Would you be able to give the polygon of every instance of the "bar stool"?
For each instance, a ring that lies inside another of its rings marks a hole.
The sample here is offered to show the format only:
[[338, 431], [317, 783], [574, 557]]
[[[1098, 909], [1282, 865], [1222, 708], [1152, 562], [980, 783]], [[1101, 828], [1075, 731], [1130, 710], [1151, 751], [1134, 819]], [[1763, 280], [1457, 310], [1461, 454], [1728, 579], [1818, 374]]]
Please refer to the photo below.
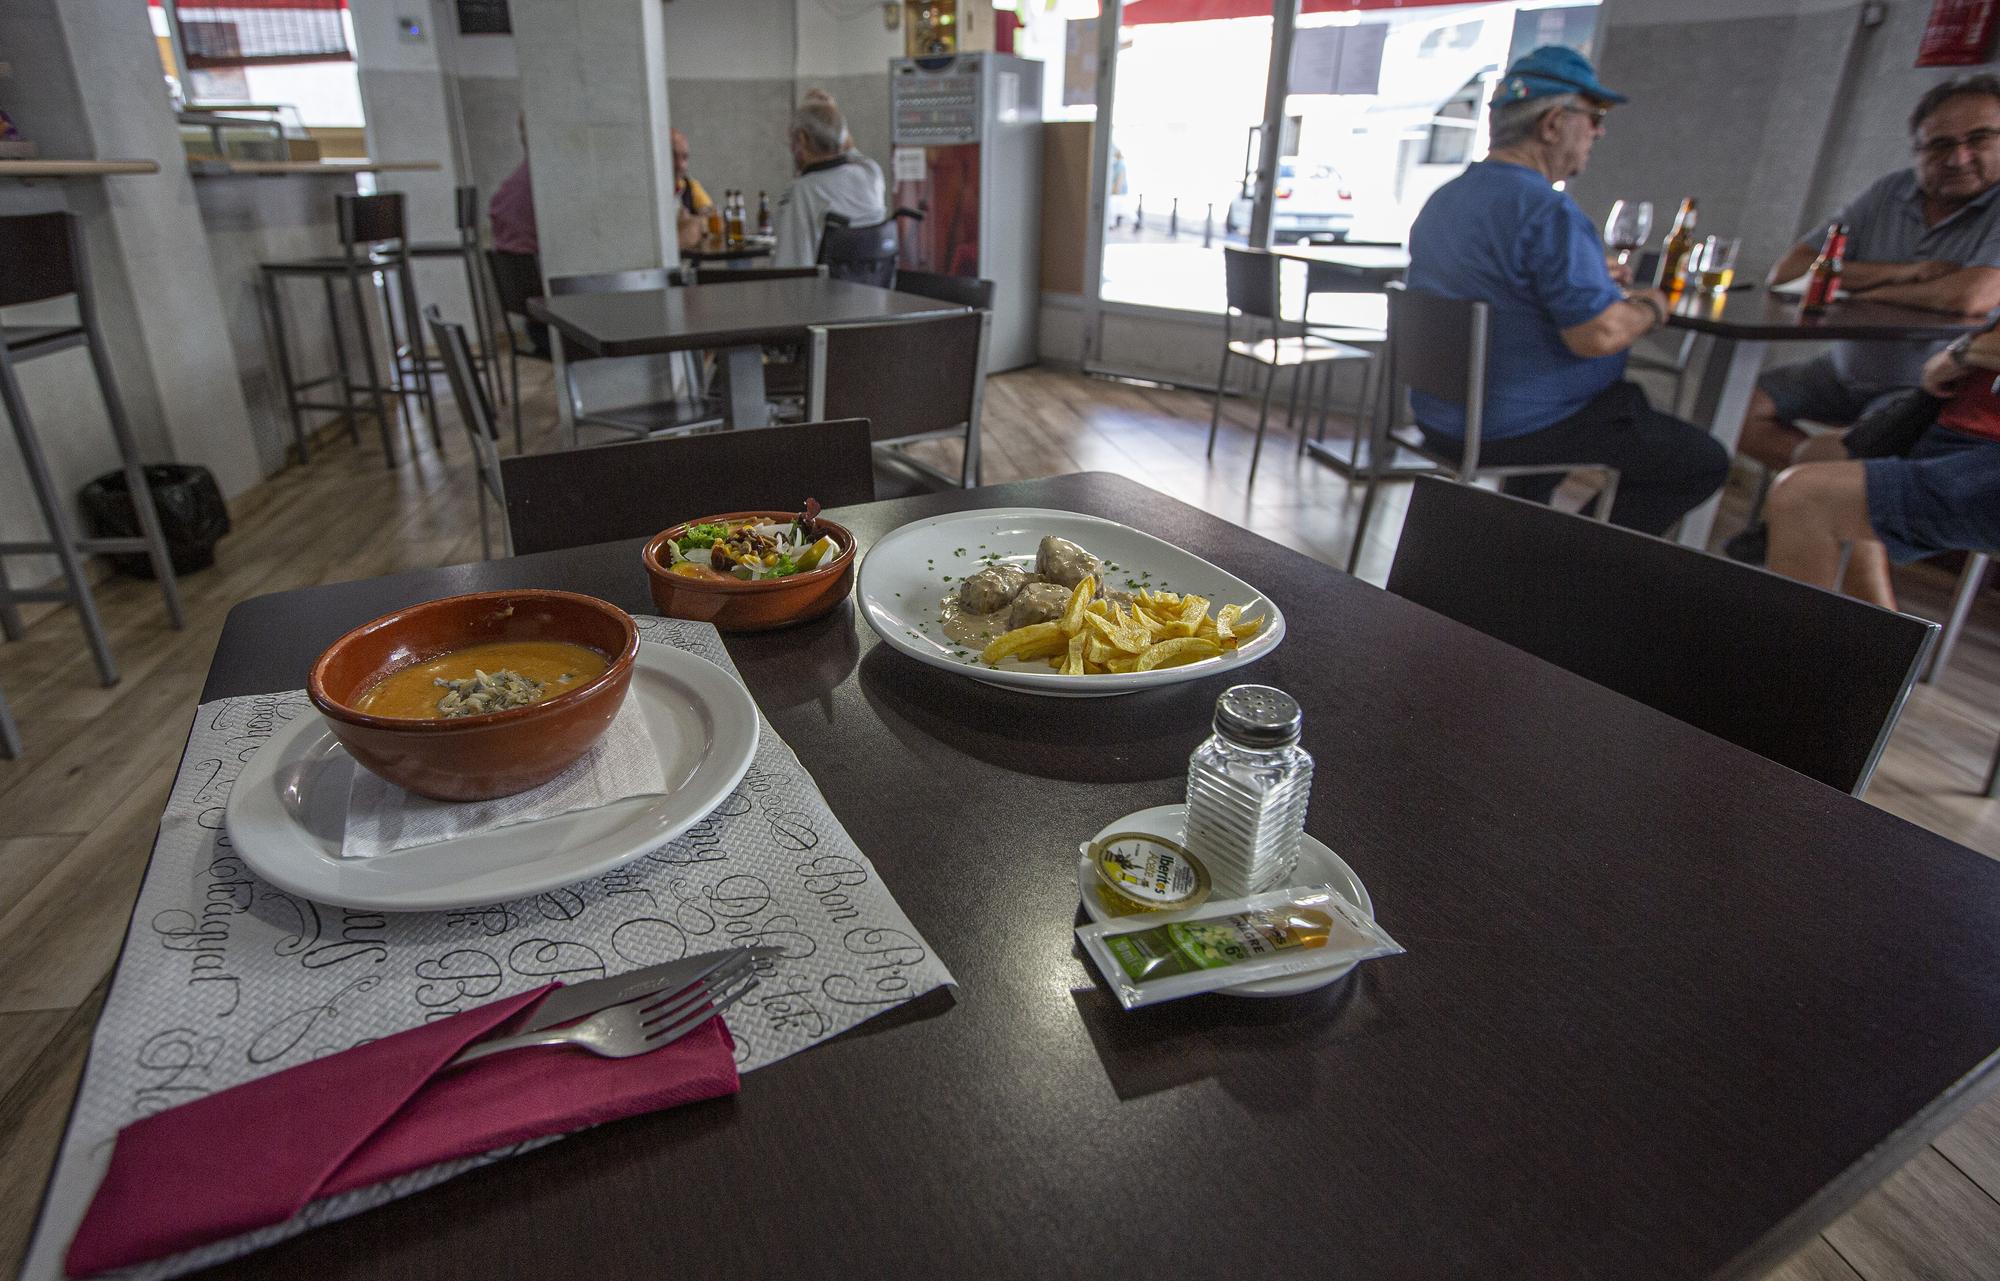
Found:
[[[479, 348], [475, 361], [493, 402], [505, 404], [507, 399], [499, 374], [487, 294], [480, 264], [478, 190], [473, 186], [459, 186], [454, 192], [456, 226], [459, 234], [456, 241], [419, 242], [408, 247], [409, 256], [417, 259], [455, 257], [460, 258], [465, 274]], [[411, 328], [418, 331], [417, 345], [421, 346], [421, 327], [412, 322]], [[427, 356], [425, 368], [428, 373], [429, 361]]]
[[[0, 217], [0, 309], [74, 295], [79, 319], [73, 324], [0, 325], [0, 407], [5, 409], [50, 537], [48, 541], [0, 542], [0, 634], [18, 640], [25, 631], [16, 604], [28, 601], [69, 601], [77, 610], [103, 683], [112, 686], [119, 678], [81, 559], [85, 553], [146, 552], [159, 583], [172, 626], [180, 629], [183, 618], [171, 561], [121, 400], [110, 377], [108, 356], [94, 307], [77, 219], [69, 212]], [[76, 534], [33, 425], [16, 373], [16, 364], [78, 347], [85, 347], [97, 381], [141, 531], [138, 537], [82, 538]], [[53, 554], [61, 565], [65, 587], [13, 588], [6, 579], [5, 560], [9, 556]]]
[[[354, 417], [361, 395], [373, 403], [387, 465], [396, 466], [392, 428], [385, 397], [416, 398], [430, 424], [435, 446], [443, 448], [425, 362], [419, 364], [416, 377], [407, 385], [402, 375], [401, 355], [406, 349], [387, 297], [388, 277], [393, 276], [404, 314], [414, 327], [419, 308], [409, 261], [402, 193], [335, 196], [341, 255], [260, 263], [262, 290], [295, 443], [302, 464], [308, 456], [302, 410], [321, 410], [346, 416], [351, 437], [359, 439]], [[336, 371], [301, 383], [293, 374], [277, 282], [286, 277], [319, 278], [324, 287], [336, 356]], [[383, 314], [392, 382], [384, 386], [368, 330], [362, 280], [384, 276]], [[364, 384], [353, 381], [341, 329], [333, 281], [346, 279], [367, 379]], [[341, 388], [339, 402], [306, 399], [305, 392], [333, 382]]]

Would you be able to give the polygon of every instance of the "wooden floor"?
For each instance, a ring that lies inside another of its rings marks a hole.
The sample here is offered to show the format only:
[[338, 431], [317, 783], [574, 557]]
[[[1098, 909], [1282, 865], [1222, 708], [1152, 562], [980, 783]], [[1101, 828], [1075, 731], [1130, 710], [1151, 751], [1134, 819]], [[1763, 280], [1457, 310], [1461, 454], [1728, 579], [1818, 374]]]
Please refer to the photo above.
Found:
[[[467, 445], [447, 434], [443, 457], [426, 441], [414, 461], [386, 470], [374, 445], [330, 438], [308, 467], [292, 467], [231, 504], [235, 527], [213, 568], [183, 580], [189, 626], [172, 632], [149, 584], [109, 580], [98, 595], [125, 678], [114, 688], [99, 687], [69, 610], [42, 609], [22, 641], [0, 645], [0, 680], [28, 739], [24, 758], [0, 764], [0, 1275], [10, 1275], [25, 1241], [215, 641], [231, 604], [255, 594], [477, 559], [480, 547]], [[1190, 393], [1037, 369], [994, 377], [986, 399], [985, 480], [997, 482], [1092, 468], [1119, 472], [1335, 565], [1344, 564], [1358, 499], [1335, 473], [1296, 457], [1283, 439], [1269, 440], [1254, 490], [1244, 488], [1251, 440], [1246, 407], [1232, 402], [1212, 466], [1204, 456], [1210, 401]], [[1976, 1109], [1772, 1277], [1792, 1281], [2000, 1278], [2000, 1101]], [[2000, 804], [1975, 796], [2000, 731], [2000, 602], [1987, 597], [1941, 686], [1916, 691], [1867, 799], [1914, 822], [2000, 858]], [[546, 365], [523, 361], [531, 450], [558, 444]], [[1384, 578], [1402, 515], [1402, 492], [1392, 489], [1361, 562], [1365, 578]], [[1921, 568], [1899, 579], [1909, 607], [1938, 618], [1951, 583], [1943, 574]], [[1722, 528], [1733, 528], [1743, 495], [1732, 491]]]

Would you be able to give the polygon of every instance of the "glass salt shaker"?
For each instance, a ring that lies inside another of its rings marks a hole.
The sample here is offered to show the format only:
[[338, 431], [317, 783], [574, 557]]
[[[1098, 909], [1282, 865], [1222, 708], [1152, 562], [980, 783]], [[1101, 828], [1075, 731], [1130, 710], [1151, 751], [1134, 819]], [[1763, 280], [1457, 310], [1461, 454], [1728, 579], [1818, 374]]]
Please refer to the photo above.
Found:
[[1226, 690], [1217, 701], [1212, 734], [1190, 757], [1184, 834], [1186, 846], [1208, 864], [1216, 898], [1240, 897], [1286, 885], [1296, 868], [1313, 773], [1312, 757], [1299, 745], [1303, 709], [1282, 690], [1260, 685], [1239, 685]]

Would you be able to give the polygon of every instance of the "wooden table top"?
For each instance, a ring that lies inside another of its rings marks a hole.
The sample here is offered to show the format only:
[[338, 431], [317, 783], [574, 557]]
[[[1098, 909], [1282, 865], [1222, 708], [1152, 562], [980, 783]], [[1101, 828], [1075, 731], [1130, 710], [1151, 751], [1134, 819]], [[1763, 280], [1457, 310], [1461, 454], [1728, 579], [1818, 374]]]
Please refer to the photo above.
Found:
[[[1097, 473], [870, 504], [832, 512], [867, 547], [906, 521], [947, 510], [1021, 504], [1095, 513], [1145, 528], [1260, 586], [1289, 616], [1286, 641], [1245, 674], [1298, 696], [1316, 769], [1308, 827], [1356, 868], [1406, 955], [1369, 963], [1334, 988], [1276, 1001], [1197, 998], [1124, 1014], [1074, 947], [1076, 843], [1104, 822], [1183, 795], [1185, 765], [1227, 677], [1104, 700], [1035, 699], [922, 666], [877, 643], [851, 603], [814, 625], [727, 642], [757, 700], [960, 984], [746, 1078], [739, 1097], [606, 1125], [220, 1267], [239, 1277], [494, 1277], [531, 1258], [544, 1276], [648, 1276], [671, 1263], [708, 1274], [1034, 1277], [1231, 1271], [1250, 1248], [1348, 1277], [1759, 1278], [1984, 1092], [2000, 1029], [2000, 864], [1125, 478]], [[224, 630], [203, 698], [298, 688], [314, 655], [346, 629], [392, 607], [448, 593], [527, 585], [563, 587], [650, 609], [636, 541], [285, 592], [237, 605]]]
[[717, 273], [713, 283], [657, 290], [542, 297], [529, 301], [529, 314], [557, 328], [567, 340], [596, 355], [617, 356], [742, 346], [801, 339], [811, 326], [913, 318], [960, 313], [963, 307], [867, 285], [829, 279], [799, 278], [729, 282], [726, 273]]
[[1731, 338], [1770, 341], [1940, 341], [1982, 327], [1985, 319], [1855, 299], [1839, 301], [1814, 316], [1802, 313], [1799, 299], [1759, 288], [1716, 296], [1702, 291], [1685, 291], [1673, 303], [1666, 326]]
[[695, 248], [681, 251], [681, 256], [684, 260], [698, 263], [714, 261], [737, 261], [768, 257], [775, 252], [775, 244], [773, 240], [759, 238], [732, 245], [704, 238]]

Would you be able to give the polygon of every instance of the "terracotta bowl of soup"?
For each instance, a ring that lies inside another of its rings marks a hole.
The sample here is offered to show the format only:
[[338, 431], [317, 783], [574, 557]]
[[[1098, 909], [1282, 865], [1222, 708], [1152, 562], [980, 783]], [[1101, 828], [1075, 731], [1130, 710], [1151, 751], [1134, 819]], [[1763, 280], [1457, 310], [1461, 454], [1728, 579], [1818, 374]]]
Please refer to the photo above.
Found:
[[[345, 749], [363, 767], [410, 792], [445, 801], [489, 800], [525, 791], [550, 780], [581, 757], [607, 730], [626, 697], [639, 644], [636, 623], [622, 609], [590, 596], [550, 590], [518, 590], [459, 595], [410, 606], [357, 627], [333, 643], [315, 662], [308, 677], [307, 693]], [[485, 688], [438, 686], [435, 681], [469, 679], [474, 668], [494, 676], [504, 671], [523, 677], [504, 694], [471, 697]], [[458, 693], [452, 715], [441, 714], [440, 703]]]
[[689, 577], [669, 570], [667, 544], [678, 541], [692, 525], [727, 524], [749, 521], [787, 524], [796, 513], [780, 511], [743, 511], [703, 517], [666, 529], [647, 541], [641, 553], [654, 602], [662, 615], [711, 623], [724, 632], [750, 632], [776, 629], [810, 621], [828, 614], [852, 593], [856, 543], [849, 529], [820, 517], [818, 528], [834, 540], [839, 553], [810, 571], [782, 578], [747, 581], [724, 575]]

